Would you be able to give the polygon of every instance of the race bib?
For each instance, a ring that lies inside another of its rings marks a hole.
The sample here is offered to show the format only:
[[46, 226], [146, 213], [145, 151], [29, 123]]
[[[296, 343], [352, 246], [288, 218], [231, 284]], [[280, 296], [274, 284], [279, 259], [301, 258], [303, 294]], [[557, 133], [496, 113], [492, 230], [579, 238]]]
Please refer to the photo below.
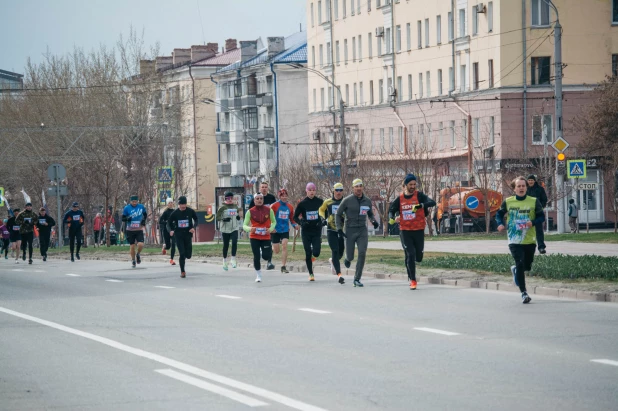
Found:
[[227, 216], [230, 217], [235, 217], [239, 214], [238, 213], [236, 209], [228, 209], [227, 212]]
[[32, 220], [32, 218], [24, 218], [24, 222], [30, 224]]
[[140, 226], [140, 222], [131, 222], [130, 224], [130, 228], [139, 228]]
[[189, 220], [178, 220], [178, 228], [188, 228], [189, 226]]
[[80, 219], [80, 215], [74, 215], [72, 216], [73, 220], [74, 221], [79, 221]]
[[308, 211], [307, 210], [306, 215], [308, 221], [313, 221], [318, 219], [318, 211]]
[[359, 215], [367, 215], [370, 209], [370, 207], [366, 206], [361, 206]]
[[282, 220], [288, 220], [289, 218], [289, 210], [279, 210], [278, 214], [278, 218]]
[[411, 210], [403, 210], [402, 216], [403, 220], [408, 221], [412, 220], [416, 218], [416, 213]]
[[9, 231], [3, 231], [4, 236], [5, 235], [9, 235]]
[[333, 205], [332, 208], [332, 214], [336, 214], [339, 207], [339, 205]]
[[39, 223], [44, 224], [46, 223], [46, 219], [44, 219], [40, 218], [39, 221]]
[[267, 233], [267, 228], [256, 228], [256, 232], [254, 232], [258, 235], [266, 235]]
[[13, 226], [13, 230], [15, 231], [19, 231], [20, 227], [21, 226]]
[[528, 227], [525, 225], [527, 224], [529, 220], [525, 219], [519, 219], [515, 221], [515, 225], [518, 230], [526, 230]]

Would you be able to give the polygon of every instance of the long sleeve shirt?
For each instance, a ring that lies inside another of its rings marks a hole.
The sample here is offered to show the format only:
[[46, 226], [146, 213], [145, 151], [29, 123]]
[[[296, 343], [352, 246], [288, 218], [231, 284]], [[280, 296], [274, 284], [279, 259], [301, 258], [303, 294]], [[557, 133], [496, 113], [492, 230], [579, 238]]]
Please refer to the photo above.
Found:
[[39, 215], [38, 218], [37, 228], [38, 228], [40, 232], [51, 232], [51, 228], [56, 225], [56, 223], [54, 219], [50, 216], [46, 214], [47, 215], [43, 216]]
[[[268, 194], [264, 195], [264, 201], [263, 205], [269, 205], [273, 204], [277, 201], [276, 197], [272, 194], [270, 193], [266, 193]], [[253, 197], [250, 203], [249, 208], [249, 209], [254, 207], [256, 205], [255, 204]]]
[[68, 225], [70, 232], [76, 233], [80, 230], [84, 223], [84, 215], [82, 210], [69, 210], [64, 217], [63, 222]]
[[16, 219], [16, 223], [20, 226], [20, 234], [24, 234], [33, 232], [36, 225], [38, 221], [38, 215], [32, 211], [25, 210], [20, 213]]
[[175, 235], [183, 233], [187, 233], [198, 225], [198, 219], [197, 215], [195, 211], [189, 207], [184, 210], [180, 210], [179, 208], [173, 211], [168, 219], [166, 227], [169, 233], [173, 231]]
[[[328, 221], [327, 229], [333, 231], [337, 231], [337, 226], [335, 220], [337, 211], [343, 199], [337, 200], [333, 197], [325, 200], [319, 210], [319, 216]], [[343, 224], [343, 217], [342, 222]]]
[[[431, 207], [435, 207], [436, 203], [433, 199], [429, 198], [424, 192], [417, 191], [417, 197], [419, 202], [423, 207], [425, 211], [425, 215], [427, 215], [427, 209]], [[391, 204], [389, 208], [389, 219], [394, 219], [396, 215], [400, 213], [400, 198], [398, 195], [395, 200]], [[408, 199], [412, 198], [414, 194], [408, 195], [404, 194], [404, 198]]]
[[[337, 229], [338, 230], [345, 228], [358, 228], [367, 226], [367, 217], [373, 223], [375, 220], [374, 214], [372, 210], [372, 200], [363, 194], [360, 198], [353, 194], [343, 199], [337, 210], [335, 221]], [[344, 214], [345, 216], [345, 220], [343, 220]]]
[[[245, 216], [243, 224], [243, 230], [246, 232], [250, 233], [253, 226], [251, 220], [251, 210], [248, 210]], [[276, 219], [273, 210], [271, 209], [269, 213], [270, 213], [270, 220], [271, 224], [268, 230], [271, 231], [275, 230], [276, 226]]]
[[216, 220], [218, 224], [220, 232], [228, 234], [237, 231], [241, 224], [240, 220], [240, 216], [242, 209], [237, 206], [239, 205], [235, 204], [223, 204], [217, 211], [216, 216]]
[[294, 221], [301, 225], [303, 232], [321, 232], [322, 228], [322, 222], [319, 214], [319, 210], [323, 203], [323, 200], [317, 197], [311, 198], [307, 197], [298, 204], [294, 213]]

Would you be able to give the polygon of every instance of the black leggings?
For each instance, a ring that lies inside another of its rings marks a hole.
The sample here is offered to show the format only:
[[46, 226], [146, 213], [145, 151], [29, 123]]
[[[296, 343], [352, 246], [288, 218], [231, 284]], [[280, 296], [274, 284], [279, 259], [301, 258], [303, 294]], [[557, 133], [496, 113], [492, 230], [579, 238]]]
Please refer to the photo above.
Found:
[[176, 232], [174, 236], [176, 239], [176, 246], [178, 247], [180, 268], [181, 272], [185, 272], [185, 259], [191, 259], [192, 255], [192, 240], [193, 234], [186, 232]]
[[331, 249], [331, 253], [332, 263], [334, 267], [337, 274], [341, 273], [340, 259], [343, 257], [345, 250], [345, 245], [344, 238], [339, 236], [338, 233], [339, 232], [328, 230], [327, 233], [328, 244]]
[[176, 241], [175, 237], [170, 236], [168, 231], [167, 230], [164, 226], [161, 226], [161, 231], [163, 234], [163, 238], [165, 245], [165, 249], [167, 250], [171, 249], [170, 259], [173, 260], [174, 258], [175, 253], [176, 249]]
[[76, 242], [76, 254], [79, 254], [81, 246], [82, 240], [82, 234], [81, 230], [77, 231], [69, 231], [69, 239], [70, 253], [73, 257], [75, 244]]
[[406, 270], [407, 268], [408, 277], [410, 281], [416, 281], [416, 262], [422, 263], [424, 247], [424, 230], [401, 230], [400, 235], [401, 241], [404, 248], [405, 254]]
[[261, 256], [265, 261], [269, 261], [272, 256], [272, 248], [270, 239], [266, 240], [250, 238], [250, 243], [253, 255], [254, 268], [258, 272], [261, 268], [260, 253], [261, 251]]
[[305, 251], [306, 263], [309, 273], [309, 274], [313, 274], [312, 257], [319, 257], [321, 250], [321, 232], [307, 232], [303, 230], [301, 234], [303, 245]]
[[0, 249], [0, 255], [3, 250], [6, 258], [7, 254], [8, 256], [8, 252], [10, 244], [10, 239], [2, 239], [2, 246]]
[[232, 248], [231, 253], [232, 257], [236, 256], [237, 249], [238, 233], [237, 229], [231, 233], [222, 233], [223, 241], [223, 258], [227, 258], [230, 240], [231, 240], [232, 244]]
[[26, 254], [26, 249], [28, 249], [28, 253], [30, 261], [32, 259], [33, 249], [33, 242], [34, 234], [35, 233], [32, 232], [28, 233], [22, 233], [21, 235], [22, 241], [21, 248], [23, 252], [24, 257]]
[[535, 252], [536, 250], [536, 244], [528, 244], [524, 245], [518, 244], [509, 244], [509, 249], [515, 261], [516, 269], [516, 279], [521, 292], [526, 292], [525, 277], [524, 272], [531, 270]]
[[95, 230], [94, 233], [94, 242], [95, 246], [98, 245], [99, 245], [99, 238], [101, 231], [99, 230]]
[[45, 232], [41, 230], [39, 233], [39, 235], [40, 253], [42, 257], [46, 257], [47, 256], [47, 252], [50, 244], [50, 232]]

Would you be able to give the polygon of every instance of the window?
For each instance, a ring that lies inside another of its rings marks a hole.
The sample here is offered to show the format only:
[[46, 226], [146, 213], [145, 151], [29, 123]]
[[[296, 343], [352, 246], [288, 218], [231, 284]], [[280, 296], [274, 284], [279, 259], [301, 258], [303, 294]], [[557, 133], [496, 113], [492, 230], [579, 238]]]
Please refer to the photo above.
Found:
[[478, 34], [478, 24], [479, 18], [478, 20], [477, 6], [473, 5], [471, 10], [472, 16], [472, 35], [475, 36]]
[[418, 134], [419, 144], [421, 148], [425, 148], [425, 133], [424, 124], [419, 124], [419, 130]]
[[419, 21], [417, 21], [417, 33], [418, 39], [417, 46], [419, 49], [422, 48], [422, 23], [419, 19]]
[[436, 19], [436, 28], [437, 40], [437, 44], [441, 44], [441, 15], [438, 15]]
[[495, 117], [493, 116], [491, 116], [489, 122], [489, 144], [490, 146], [495, 144]]
[[325, 4], [326, 12], [326, 22], [329, 22], [331, 19], [331, 0], [327, 0]]
[[449, 70], [449, 91], [451, 92], [455, 90], [454, 75], [453, 71], [453, 67], [450, 67]]
[[533, 57], [531, 60], [531, 84], [533, 85], [550, 84], [550, 57]]
[[375, 143], [374, 129], [371, 129], [370, 132], [370, 140], [371, 138], [370, 145], [370, 150], [371, 154], [375, 154], [376, 149], [375, 145], [376, 141]]
[[480, 147], [480, 120], [479, 118], [475, 118], [474, 120], [473, 118], [473, 138], [474, 146], [476, 147]]
[[463, 146], [464, 148], [468, 148], [468, 141], [467, 134], [468, 124], [466, 119], [464, 119], [463, 121], [462, 119], [461, 130], [461, 134], [463, 142]]
[[[615, 78], [616, 77], [618, 76], [618, 54], [613, 54], [612, 57], [612, 74]], [[616, 2], [617, 4], [618, 2], [618, 1]]]
[[342, 0], [342, 5], [343, 9], [342, 10], [342, 14], [343, 18], [346, 18], [346, 14], [347, 10], [346, 1], [348, 0]]
[[438, 96], [443, 95], [442, 77], [442, 71], [440, 68], [438, 71]]
[[350, 0], [350, 13], [353, 17], [355, 14], [354, 0]]
[[533, 144], [537, 144], [552, 143], [553, 141], [552, 115], [534, 115], [532, 119], [532, 140]]
[[362, 61], [362, 38], [360, 34], [358, 37], [358, 60], [361, 61]]
[[412, 50], [411, 49], [411, 24], [409, 23], [407, 23], [406, 28], [406, 46], [408, 51]]
[[317, 110], [317, 96], [316, 89], [313, 89], [313, 111], [316, 112]]
[[355, 62], [356, 62], [356, 39], [354, 36], [352, 39], [352, 61]]
[[422, 98], [423, 96], [423, 74], [421, 73], [419, 73], [418, 78], [419, 82], [418, 93], [418, 98]]
[[367, 0], [368, 12], [371, 11], [371, 0]]
[[372, 79], [369, 83], [369, 93], [370, 99], [369, 104], [372, 105], [374, 104], [374, 91], [373, 82]]
[[465, 9], [460, 9], [459, 12], [459, 37], [465, 37], [466, 33], [466, 13]]
[[363, 106], [364, 106], [364, 97], [363, 82], [360, 82], [359, 85], [359, 97], [360, 105]]
[[348, 64], [348, 43], [347, 39], [344, 39], [344, 63], [347, 64]]
[[322, 2], [320, 1], [318, 1], [318, 24], [322, 24]]
[[466, 65], [461, 65], [460, 68], [460, 91], [462, 92], [467, 91], [467, 69]]
[[402, 26], [398, 25], [396, 27], [396, 52], [400, 52], [401, 50], [401, 27]]
[[389, 151], [390, 153], [394, 153], [395, 150], [394, 149], [395, 144], [394, 139], [394, 132], [393, 127], [390, 127], [389, 130], [389, 145], [390, 149]]
[[494, 86], [494, 72], [493, 59], [489, 59], [491, 60], [488, 60], [488, 86], [489, 88], [493, 88]]
[[321, 43], [319, 46], [319, 63], [320, 67], [322, 67], [324, 66], [323, 57], [323, 46]]
[[479, 66], [478, 62], [474, 62], [476, 63], [473, 63], [473, 88], [474, 90], [478, 90], [479, 88]]
[[[338, 20], [339, 10], [338, 11], [339, 7], [338, 0], [334, 0], [334, 16], [335, 20]], [[344, 1], [345, 3], [345, 0]]]
[[332, 51], [331, 44], [332, 43], [328, 42], [327, 43], [326, 55], [327, 65], [331, 65], [332, 63]]
[[[399, 97], [402, 93], [402, 78], [403, 77], [399, 76], [397, 78], [397, 88], [396, 93], [397, 91], [397, 97]], [[396, 99], [399, 101], [401, 101], [401, 98]]]
[[425, 47], [429, 47], [430, 40], [429, 37], [429, 19], [425, 19]]
[[443, 126], [443, 122], [440, 122], [438, 126], [438, 149], [440, 149], [440, 150], [444, 147], [443, 134], [444, 133]]
[[386, 54], [388, 54], [392, 53], [391, 36], [391, 28], [386, 28], [385, 31], [385, 36], [386, 50]]
[[350, 102], [349, 93], [349, 86], [347, 83], [345, 86], [345, 101], [348, 106]]
[[429, 124], [427, 126], [427, 148], [431, 149], [433, 148], [432, 135], [432, 126], [433, 125]]
[[531, 12], [532, 18], [532, 26], [549, 26], [550, 22], [549, 20], [550, 16], [550, 7], [548, 2], [544, 0], [532, 0], [532, 8]]
[[372, 42], [372, 33], [368, 33], [368, 56], [370, 59], [374, 56], [372, 56], [373, 52], [372, 47], [373, 47]]
[[335, 47], [335, 51], [336, 57], [335, 55], [336, 60], [336, 64], [339, 65], [340, 63], [340, 48], [339, 41], [336, 41]]
[[311, 27], [314, 27], [314, 5], [312, 2], [310, 5], [311, 22]]
[[487, 6], [487, 10], [488, 28], [488, 32], [493, 32], [493, 3], [494, 2], [490, 1]]
[[407, 140], [408, 144], [407, 148], [407, 152], [411, 152], [414, 150], [413, 133], [413, 127], [411, 124], [408, 128], [408, 136]]
[[377, 45], [377, 54], [378, 56], [382, 56], [382, 38], [380, 37], [376, 37]]
[[398, 127], [398, 148], [399, 152], [404, 152], [404, 131], [402, 126]]
[[244, 121], [244, 125], [249, 129], [257, 129], [258, 127], [258, 115], [257, 108], [249, 108], [244, 110], [243, 109]]
[[312, 46], [312, 64], [313, 68], [315, 68], [316, 58], [315, 50], [315, 46]]
[[383, 103], [384, 101], [384, 87], [383, 80], [379, 80], [379, 103]]
[[333, 98], [332, 87], [329, 86], [328, 89], [328, 102], [329, 108], [333, 106]]
[[450, 121], [449, 128], [450, 140], [451, 144], [451, 148], [456, 148], [455, 126], [455, 121]]
[[614, 23], [618, 23], [618, 0], [613, 0], [613, 16], [612, 20]]
[[360, 14], [361, 12], [361, 0], [357, 0], [357, 14]]
[[358, 105], [357, 88], [357, 83], [354, 83], [353, 86], [353, 92], [354, 102], [353, 100], [354, 106]]
[[425, 81], [426, 83], [427, 95], [425, 96], [430, 97], [431, 95], [431, 84], [430, 75], [430, 71], [427, 71], [426, 73], [426, 77]]
[[408, 100], [412, 100], [413, 98], [413, 90], [412, 79], [412, 75], [408, 75]]
[[385, 149], [385, 135], [384, 128], [381, 128], [380, 131], [380, 145], [379, 150], [380, 148], [380, 153], [384, 153]]
[[323, 88], [321, 88], [321, 111], [324, 111], [325, 109], [325, 89]]
[[454, 27], [453, 14], [450, 12], [448, 12], [448, 37], [449, 41], [453, 41], [454, 33]]

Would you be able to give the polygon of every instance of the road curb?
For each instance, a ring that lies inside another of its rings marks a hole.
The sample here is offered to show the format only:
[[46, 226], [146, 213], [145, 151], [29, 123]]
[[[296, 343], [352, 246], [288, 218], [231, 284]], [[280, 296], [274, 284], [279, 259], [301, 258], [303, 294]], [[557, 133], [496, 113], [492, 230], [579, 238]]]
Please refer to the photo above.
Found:
[[[548, 296], [564, 299], [570, 299], [584, 301], [603, 302], [618, 303], [618, 293], [606, 292], [599, 292], [561, 288], [556, 288], [539, 286], [535, 286], [528, 289], [529, 294]], [[428, 284], [449, 286], [454, 287], [482, 289], [505, 292], [520, 293], [519, 288], [512, 283], [492, 282], [487, 282], [479, 280], [452, 279], [430, 276], [418, 276], [418, 282], [421, 284]], [[406, 274], [364, 272], [362, 277], [400, 281], [407, 282], [408, 278]], [[288, 265], [287, 267], [290, 272], [301, 273], [306, 273], [308, 268], [303, 264], [297, 265]], [[112, 258], [89, 257], [83, 256], [81, 260], [100, 261], [129, 261], [124, 259]], [[316, 266], [313, 271], [317, 274], [332, 274], [328, 267], [320, 266]], [[190, 260], [194, 262], [219, 265], [222, 259], [206, 259], [204, 260]], [[238, 260], [239, 266], [251, 268], [253, 264], [245, 260]], [[142, 258], [142, 262], [161, 262], [161, 258]], [[52, 256], [47, 259], [62, 260], [67, 260], [67, 258]], [[354, 270], [349, 270], [351, 274], [348, 276], [353, 276]]]

